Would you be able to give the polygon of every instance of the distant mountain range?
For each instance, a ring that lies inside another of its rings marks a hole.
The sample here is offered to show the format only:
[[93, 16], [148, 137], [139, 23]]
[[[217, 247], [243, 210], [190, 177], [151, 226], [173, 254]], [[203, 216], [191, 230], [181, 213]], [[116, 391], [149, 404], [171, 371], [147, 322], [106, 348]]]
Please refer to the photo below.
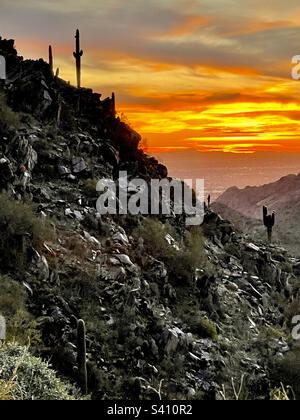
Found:
[[257, 187], [248, 187], [241, 189], [234, 187], [228, 189], [217, 199], [213, 205], [213, 209], [221, 214], [224, 218], [228, 218], [235, 223], [237, 228], [257, 238], [261, 238], [265, 237], [265, 229], [262, 222], [262, 209], [264, 205], [268, 207], [270, 211], [276, 211], [275, 240], [280, 242], [291, 251], [300, 255], [300, 174], [298, 175], [289, 175], [282, 178], [275, 182]]

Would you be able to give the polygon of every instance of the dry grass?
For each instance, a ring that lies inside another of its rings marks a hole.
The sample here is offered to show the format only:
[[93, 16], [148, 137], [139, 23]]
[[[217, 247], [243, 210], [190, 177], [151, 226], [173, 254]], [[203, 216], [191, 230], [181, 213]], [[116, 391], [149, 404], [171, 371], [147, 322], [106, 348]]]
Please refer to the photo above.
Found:
[[[10, 378], [7, 380], [0, 379], [0, 401], [7, 401], [14, 400], [14, 393], [16, 389], [17, 385], [17, 372], [21, 363], [22, 363], [25, 357], [26, 352], [28, 351], [28, 347], [24, 347], [24, 351], [22, 355], [14, 368], [13, 372]], [[3, 371], [4, 370], [0, 371], [0, 378], [2, 375]]]
[[270, 396], [270, 400], [275, 401], [286, 401], [295, 400], [295, 396], [292, 388], [289, 386], [286, 387], [281, 383], [280, 387], [276, 388], [272, 390]]
[[17, 379], [13, 378], [7, 381], [0, 380], [0, 401], [4, 401], [13, 400], [13, 393], [15, 389], [16, 385], [16, 380]]

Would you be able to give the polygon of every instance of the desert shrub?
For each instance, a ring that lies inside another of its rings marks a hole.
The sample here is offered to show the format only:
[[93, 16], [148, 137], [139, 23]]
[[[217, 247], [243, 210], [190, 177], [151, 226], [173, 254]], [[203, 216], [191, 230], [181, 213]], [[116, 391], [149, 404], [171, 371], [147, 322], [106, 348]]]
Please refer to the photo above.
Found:
[[72, 253], [72, 255], [76, 256], [78, 259], [83, 260], [89, 255], [89, 251], [88, 246], [84, 240], [83, 238], [78, 235], [73, 235], [71, 236], [66, 236], [63, 241], [63, 246]]
[[69, 400], [74, 399], [69, 392], [68, 386], [58, 379], [54, 371], [49, 368], [49, 365], [38, 358], [33, 356], [29, 353], [28, 348], [11, 343], [0, 346], [0, 399], [23, 400]]
[[[194, 277], [196, 268], [205, 268], [207, 264], [207, 259], [203, 250], [203, 238], [200, 228], [194, 228], [187, 232], [184, 237], [180, 237], [177, 233], [174, 227], [169, 224], [163, 224], [156, 219], [146, 218], [138, 228], [132, 233], [136, 239], [143, 238], [144, 243], [144, 247], [147, 253], [159, 260], [163, 261], [166, 265], [168, 269], [170, 280], [176, 283], [181, 284], [192, 281]], [[174, 239], [174, 244], [166, 239], [168, 235]]]
[[293, 274], [293, 268], [291, 263], [287, 261], [285, 261], [280, 264], [282, 271], [287, 272], [285, 273]]
[[291, 346], [291, 350], [289, 352], [285, 353], [283, 357], [275, 361], [271, 360], [270, 362], [271, 366], [271, 377], [274, 387], [280, 387], [282, 383], [285, 384], [285, 388], [292, 389], [296, 399], [300, 399], [300, 343], [296, 342]]
[[[99, 285], [96, 274], [88, 271], [78, 270], [79, 271], [69, 272], [61, 275], [61, 284], [57, 292], [61, 294], [65, 299], [70, 299], [74, 298], [79, 300], [80, 306], [87, 306], [94, 303], [100, 293]], [[95, 310], [98, 310], [97, 305], [95, 305]]]
[[36, 327], [36, 323], [26, 308], [26, 303], [27, 295], [23, 286], [9, 277], [7, 276], [0, 276], [0, 288], [1, 292], [0, 297], [0, 314], [5, 317], [7, 325], [6, 324], [7, 341], [11, 341], [14, 340], [23, 345], [27, 345], [29, 341], [33, 347], [39, 346], [41, 342], [41, 338], [40, 333]]
[[83, 181], [82, 189], [85, 195], [89, 198], [96, 198], [97, 196], [96, 185], [97, 187], [97, 180], [95, 179], [88, 179]]
[[[259, 352], [261, 356], [272, 361], [274, 350], [274, 345], [277, 341], [282, 339], [287, 340], [289, 339], [289, 333], [280, 327], [278, 326], [262, 326], [253, 344], [254, 346]], [[246, 329], [244, 325], [244, 330]]]
[[214, 322], [206, 318], [199, 316], [197, 316], [190, 320], [190, 326], [191, 332], [198, 335], [203, 338], [211, 338], [211, 339], [216, 341], [218, 338], [217, 326]]
[[273, 340], [278, 340], [284, 338], [282, 339], [288, 340], [289, 336], [287, 332], [281, 328], [277, 326], [263, 326], [260, 330], [257, 340], [262, 344], [263, 342], [268, 343]]
[[1, 233], [0, 240], [0, 261], [2, 268], [12, 268], [18, 271], [23, 271], [27, 261], [27, 255], [30, 245], [39, 250], [46, 240], [52, 239], [53, 235], [52, 230], [49, 224], [35, 216], [32, 208], [28, 205], [15, 200], [7, 194], [0, 194], [0, 229]]
[[20, 125], [20, 119], [19, 114], [12, 111], [12, 110], [7, 104], [6, 98], [4, 94], [0, 92], [0, 131], [4, 131], [5, 133], [9, 128], [18, 129]]
[[143, 238], [144, 244], [145, 249], [147, 253], [153, 256], [154, 258], [166, 260], [174, 258], [176, 252], [175, 248], [167, 243], [166, 239], [166, 235], [170, 235], [176, 239], [176, 231], [171, 225], [167, 224], [163, 224], [156, 219], [149, 218], [145, 218], [137, 229], [133, 233], [135, 238]]
[[[204, 247], [202, 234], [200, 229], [195, 228], [190, 231], [186, 233], [186, 235], [184, 239], [183, 246], [169, 268], [171, 274], [178, 281], [186, 281], [191, 282], [194, 278], [196, 269], [202, 269], [207, 267], [207, 258], [204, 252]], [[175, 262], [179, 256], [178, 263]]]

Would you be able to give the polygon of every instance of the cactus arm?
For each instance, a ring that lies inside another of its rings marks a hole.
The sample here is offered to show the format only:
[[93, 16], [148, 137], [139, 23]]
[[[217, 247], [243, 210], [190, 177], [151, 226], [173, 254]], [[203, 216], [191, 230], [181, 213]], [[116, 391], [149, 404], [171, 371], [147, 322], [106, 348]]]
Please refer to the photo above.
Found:
[[275, 224], [275, 212], [273, 212], [271, 218], [271, 222], [273, 227]]

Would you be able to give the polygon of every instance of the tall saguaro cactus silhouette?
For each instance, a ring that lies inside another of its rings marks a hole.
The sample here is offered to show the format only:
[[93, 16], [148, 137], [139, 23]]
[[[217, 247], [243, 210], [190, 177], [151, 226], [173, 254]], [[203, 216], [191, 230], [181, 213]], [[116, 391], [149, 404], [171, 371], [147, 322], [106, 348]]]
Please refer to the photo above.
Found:
[[85, 323], [81, 318], [78, 322], [77, 329], [77, 356], [78, 372], [78, 376], [79, 382], [81, 389], [84, 394], [87, 394], [87, 375], [86, 352], [86, 330]]
[[80, 48], [80, 33], [78, 29], [77, 29], [75, 37], [76, 39], [76, 51], [74, 52], [73, 53], [76, 63], [76, 68], [77, 84], [78, 90], [81, 86], [81, 58], [83, 54], [83, 52]]
[[49, 45], [49, 64], [51, 71], [52, 75], [53, 73], [53, 56], [52, 47], [53, 46]]
[[275, 212], [269, 215], [268, 213], [268, 209], [265, 205], [263, 208], [263, 220], [264, 224], [267, 228], [268, 238], [270, 244], [272, 241], [272, 234], [273, 228], [275, 224]]

